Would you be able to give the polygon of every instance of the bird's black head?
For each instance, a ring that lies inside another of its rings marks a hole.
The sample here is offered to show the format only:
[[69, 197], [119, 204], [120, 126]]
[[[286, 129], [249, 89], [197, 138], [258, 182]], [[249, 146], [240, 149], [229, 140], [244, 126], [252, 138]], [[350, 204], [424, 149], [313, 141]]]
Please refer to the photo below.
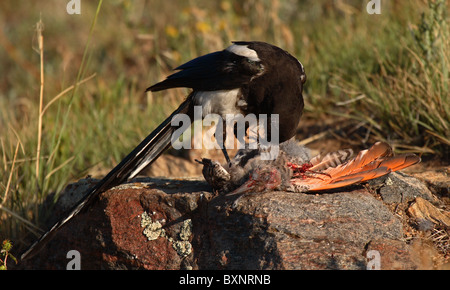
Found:
[[285, 74], [291, 73], [297, 75], [302, 85], [306, 82], [306, 74], [303, 65], [294, 57], [286, 51], [278, 47], [265, 42], [257, 41], [233, 41], [233, 44], [225, 50], [234, 52], [236, 54], [246, 57], [248, 62], [252, 63], [254, 62], [260, 67], [262, 67], [262, 72], [267, 71], [274, 70], [278, 73]]
[[177, 72], [171, 75], [165, 80], [150, 87], [146, 90], [155, 91], [178, 87], [186, 87], [201, 91], [228, 90], [238, 88], [247, 85], [253, 80], [261, 76], [271, 72], [278, 74], [292, 74], [297, 75], [302, 85], [305, 81], [306, 77], [303, 67], [299, 61], [287, 52], [275, 46], [264, 42], [252, 41], [248, 42], [244, 41], [235, 41], [232, 45], [222, 51], [214, 52], [194, 59], [176, 68]]

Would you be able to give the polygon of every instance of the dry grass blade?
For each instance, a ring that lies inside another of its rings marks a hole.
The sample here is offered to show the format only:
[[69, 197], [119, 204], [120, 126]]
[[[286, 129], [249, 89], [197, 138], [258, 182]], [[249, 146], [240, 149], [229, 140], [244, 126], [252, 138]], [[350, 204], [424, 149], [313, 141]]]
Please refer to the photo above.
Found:
[[318, 140], [324, 137], [329, 134], [329, 131], [327, 130], [309, 137], [298, 142], [300, 145], [304, 145], [304, 146], [308, 144]]
[[450, 234], [448, 229], [442, 228], [435, 228], [437, 227], [433, 228], [433, 232], [430, 237], [430, 238], [436, 246], [439, 251], [443, 254], [445, 255], [450, 254]]
[[41, 149], [42, 133], [42, 113], [43, 109], [44, 87], [44, 56], [43, 45], [44, 39], [42, 33], [44, 26], [40, 19], [36, 26], [36, 31], [38, 42], [38, 48], [40, 56], [40, 88], [39, 107], [38, 130], [38, 140], [36, 152], [36, 180], [39, 180], [40, 156]]
[[71, 157], [64, 162], [62, 164], [55, 168], [45, 176], [45, 179], [49, 179], [53, 174], [62, 168], [76, 158], [74, 157], [76, 156], [73, 156]]
[[18, 152], [20, 146], [20, 142], [18, 142], [16, 147], [14, 156], [10, 172], [7, 183], [4, 196], [0, 205], [4, 205], [7, 199], [12, 178], [14, 171], [15, 164]]
[[0, 204], [0, 210], [5, 211], [6, 213], [19, 220], [33, 229], [34, 229], [36, 234], [40, 232], [41, 233], [43, 233], [45, 231], [43, 230], [37, 226], [25, 219], [23, 217], [12, 211]]
[[48, 102], [41, 112], [42, 117], [43, 116], [48, 108], [55, 102], [67, 93], [74, 89], [75, 87], [80, 85], [90, 80], [96, 76], [96, 73], [95, 73], [90, 76], [78, 82], [74, 85], [72, 85], [67, 88], [54, 97], [51, 101]]

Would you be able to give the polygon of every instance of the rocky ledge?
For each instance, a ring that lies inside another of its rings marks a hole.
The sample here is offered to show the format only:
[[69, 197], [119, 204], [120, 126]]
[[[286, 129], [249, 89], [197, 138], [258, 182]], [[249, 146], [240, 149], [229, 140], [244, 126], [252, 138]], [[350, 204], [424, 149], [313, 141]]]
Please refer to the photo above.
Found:
[[[392, 173], [387, 176], [366, 184], [319, 194], [304, 194], [285, 192], [253, 193], [230, 197], [213, 195], [208, 184], [200, 179], [185, 179], [143, 178], [114, 188], [102, 194], [92, 208], [76, 217], [60, 230], [41, 252], [29, 260], [22, 263], [22, 267], [29, 269], [65, 269], [72, 266], [72, 256], [67, 254], [72, 250], [78, 251], [80, 269], [368, 269], [417, 269], [449, 267], [449, 238], [450, 216], [445, 204], [441, 201], [420, 181], [402, 173]], [[68, 186], [56, 205], [54, 220], [58, 218], [79, 199], [87, 187], [95, 183], [94, 179], [86, 179]]]

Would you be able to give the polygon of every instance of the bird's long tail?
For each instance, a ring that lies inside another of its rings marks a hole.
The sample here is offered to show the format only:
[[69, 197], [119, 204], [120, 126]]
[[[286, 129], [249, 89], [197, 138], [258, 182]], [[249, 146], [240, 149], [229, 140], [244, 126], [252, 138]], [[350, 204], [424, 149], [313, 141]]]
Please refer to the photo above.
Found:
[[101, 180], [94, 186], [90, 188], [84, 196], [69, 212], [65, 217], [53, 225], [51, 229], [45, 233], [21, 255], [21, 260], [31, 257], [39, 251], [53, 236], [62, 226], [75, 216], [85, 209], [97, 198], [99, 194], [134, 177], [146, 167], [155, 161], [171, 144], [172, 134], [179, 128], [176, 126], [172, 126], [171, 122], [174, 117], [179, 114], [183, 114], [192, 115], [192, 93], [186, 99], [177, 109], [148, 136], [129, 154]]
[[405, 154], [393, 156], [391, 147], [387, 143], [381, 142], [377, 142], [371, 148], [362, 151], [354, 158], [334, 167], [327, 166], [324, 170], [315, 171], [316, 168], [322, 168], [322, 161], [318, 160], [311, 160], [313, 164], [308, 170], [306, 175], [300, 178], [294, 178], [291, 182], [298, 186], [303, 186], [310, 191], [314, 191], [338, 188], [379, 177], [384, 175], [413, 165], [419, 162], [420, 158], [413, 154]]

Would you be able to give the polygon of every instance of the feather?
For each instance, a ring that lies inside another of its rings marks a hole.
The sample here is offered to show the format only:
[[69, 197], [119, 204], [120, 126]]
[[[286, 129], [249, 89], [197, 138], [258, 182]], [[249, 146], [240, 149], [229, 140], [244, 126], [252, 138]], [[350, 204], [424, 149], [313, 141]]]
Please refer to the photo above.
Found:
[[185, 101], [162, 123], [148, 136], [142, 142], [99, 182], [87, 191], [83, 198], [68, 212], [65, 217], [53, 225], [50, 230], [45, 233], [24, 252], [21, 256], [21, 260], [31, 257], [39, 251], [53, 236], [62, 226], [85, 209], [97, 198], [99, 194], [109, 189], [122, 183], [128, 179], [136, 176], [139, 172], [158, 158], [162, 153], [166, 149], [170, 146], [171, 138], [172, 133], [178, 128], [171, 125], [171, 121], [174, 116], [181, 113], [190, 114], [192, 99], [192, 95], [189, 95]]
[[362, 151], [353, 159], [345, 163], [333, 168], [329, 168], [319, 172], [311, 173], [305, 180], [297, 179], [292, 182], [297, 186], [304, 186], [310, 191], [315, 191], [335, 188], [369, 180], [380, 177], [387, 174], [411, 166], [421, 161], [418, 156], [411, 154], [392, 156], [392, 148], [386, 143], [382, 142], [378, 142], [370, 148]]
[[[228, 168], [231, 176], [235, 175], [235, 171], [239, 173], [242, 178], [238, 180], [231, 178], [224, 187], [216, 189], [229, 195], [240, 194], [248, 192], [259, 192], [267, 190], [283, 190], [297, 192], [309, 192], [339, 188], [380, 177], [389, 173], [414, 165], [421, 160], [418, 156], [411, 154], [393, 156], [392, 149], [387, 143], [377, 142], [371, 148], [361, 151], [353, 158], [349, 160], [351, 150], [334, 152], [313, 158], [309, 161], [298, 157], [303, 155], [307, 150], [291, 140], [289, 144], [280, 144], [280, 153], [278, 159], [271, 161], [262, 161], [257, 151], [242, 151], [238, 154], [239, 160], [246, 160], [247, 165], [240, 166], [240, 162], [235, 162], [234, 166]], [[346, 160], [342, 164], [336, 165], [339, 160]], [[210, 176], [205, 176], [206, 180], [210, 180]]]

